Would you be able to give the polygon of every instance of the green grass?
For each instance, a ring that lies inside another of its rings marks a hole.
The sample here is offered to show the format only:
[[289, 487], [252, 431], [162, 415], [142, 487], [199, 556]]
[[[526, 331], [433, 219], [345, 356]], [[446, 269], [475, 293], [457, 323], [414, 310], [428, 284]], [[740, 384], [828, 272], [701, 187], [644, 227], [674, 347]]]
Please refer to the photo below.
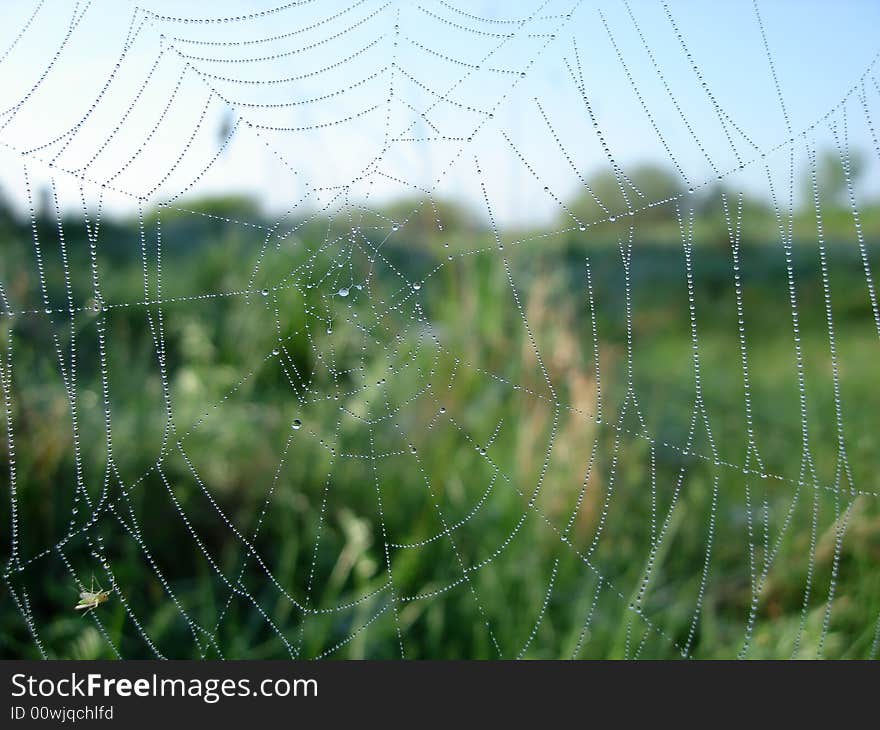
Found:
[[[28, 231], [8, 223], [1, 277], [16, 308], [40, 311], [3, 320], [3, 342], [11, 343], [19, 570], [12, 561], [0, 606], [0, 652], [5, 658], [38, 656], [37, 646], [8, 587], [31, 616], [49, 656], [87, 658], [115, 656], [100, 628], [123, 657], [149, 657], [154, 649], [170, 657], [217, 656], [255, 658], [307, 656], [374, 657], [406, 657], [617, 657], [733, 656], [766, 657], [869, 657], [880, 607], [880, 512], [877, 505], [876, 333], [855, 242], [844, 238], [828, 245], [848, 480], [839, 449], [829, 340], [816, 245], [806, 238], [794, 248], [794, 274], [807, 409], [809, 458], [804, 460], [796, 353], [783, 250], [773, 241], [743, 245], [743, 287], [753, 426], [762, 465], [749, 449], [730, 249], [718, 245], [694, 248], [695, 308], [703, 404], [711, 438], [701, 419], [689, 437], [696, 390], [682, 248], [637, 235], [632, 262], [633, 394], [627, 397], [625, 278], [616, 246], [570, 235], [497, 249], [487, 232], [465, 230], [392, 236], [371, 268], [369, 250], [385, 237], [377, 230], [336, 268], [340, 245], [323, 246], [328, 231], [314, 223], [266, 250], [250, 296], [244, 294], [262, 242], [259, 232], [192, 216], [163, 216], [162, 307], [141, 303], [157, 298], [155, 227], [148, 223], [146, 295], [137, 231], [129, 222], [108, 223], [98, 257], [105, 301], [113, 305], [104, 314], [43, 315]], [[78, 588], [65, 560], [85, 583], [93, 572], [106, 588], [112, 575], [119, 592], [89, 619], [73, 613]], [[94, 295], [82, 231], [69, 224], [73, 301], [84, 304]], [[53, 306], [67, 306], [57, 234], [41, 221], [40, 239]], [[78, 440], [74, 443], [68, 394], [59, 373], [57, 341], [67, 370], [74, 341]], [[598, 386], [585, 272], [590, 260], [599, 348]], [[108, 459], [102, 391], [108, 388], [113, 460]], [[2, 544], [10, 545], [11, 499], [2, 501]], [[340, 286], [367, 279], [369, 288], [328, 300]], [[98, 513], [76, 497], [77, 473]], [[162, 369], [150, 326], [163, 328]], [[236, 534], [251, 536], [259, 522], [253, 557]], [[102, 383], [99, 334], [106, 345], [107, 381]], [[761, 584], [750, 626], [754, 578]], [[418, 293], [403, 284], [428, 276]], [[221, 574], [245, 590], [233, 595]], [[174, 418], [166, 423], [165, 386]]]

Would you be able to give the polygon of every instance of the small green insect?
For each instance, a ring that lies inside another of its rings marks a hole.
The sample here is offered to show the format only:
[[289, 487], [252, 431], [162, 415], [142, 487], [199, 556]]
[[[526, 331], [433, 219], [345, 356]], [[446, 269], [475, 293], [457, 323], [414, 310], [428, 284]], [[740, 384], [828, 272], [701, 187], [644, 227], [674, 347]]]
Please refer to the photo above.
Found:
[[89, 613], [103, 603], [108, 601], [113, 589], [104, 591], [99, 583], [95, 591], [95, 586], [96, 582], [93, 574], [89, 590], [80, 592], [80, 599], [74, 608], [76, 610], [84, 610], [83, 616]]

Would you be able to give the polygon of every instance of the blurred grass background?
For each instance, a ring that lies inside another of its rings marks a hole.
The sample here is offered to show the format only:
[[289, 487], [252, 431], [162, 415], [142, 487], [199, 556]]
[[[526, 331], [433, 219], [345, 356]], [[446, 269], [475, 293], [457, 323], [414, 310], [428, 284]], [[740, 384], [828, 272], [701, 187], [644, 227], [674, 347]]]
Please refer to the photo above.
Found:
[[[87, 232], [81, 216], [62, 219], [63, 242], [49, 205], [41, 206], [34, 223], [52, 313], [43, 312], [31, 222], [6, 206], [0, 214], [0, 274], [13, 315], [1, 318], [14, 435], [18, 540], [6, 556], [6, 585], [0, 598], [0, 652], [5, 658], [40, 656], [22, 612], [31, 617], [41, 647], [51, 657], [317, 657], [400, 657], [422, 658], [561, 657], [869, 657], [874, 650], [880, 605], [876, 333], [852, 216], [833, 154], [823, 161], [821, 188], [846, 458], [841, 460], [815, 213], [808, 193], [793, 214], [792, 279], [798, 303], [810, 458], [805, 460], [787, 261], [775, 211], [762, 200], [744, 199], [740, 255], [753, 422], [760, 461], [749, 451], [730, 239], [721, 200], [735, 216], [737, 193], [719, 188], [688, 196], [663, 169], [645, 168], [631, 175], [649, 200], [671, 200], [636, 216], [630, 272], [634, 399], [627, 394], [626, 278], [619, 243], [629, 236], [628, 218], [579, 230], [568, 219], [548, 229], [502, 232], [503, 251], [480, 216], [443, 201], [405, 200], [374, 209], [276, 222], [246, 198], [194, 200], [135, 219], [101, 221], [96, 252], [102, 301], [95, 301]], [[676, 207], [694, 210], [693, 278], [706, 430], [695, 397], [686, 267]], [[80, 582], [92, 576], [118, 592], [90, 618], [73, 612]], [[880, 249], [880, 202], [867, 200], [859, 212], [867, 252], [874, 263]], [[592, 178], [592, 188], [610, 210], [625, 210], [612, 176]], [[13, 499], [0, 499], [0, 542], [10, 550]], [[602, 212], [587, 195], [568, 204], [580, 220], [601, 220]], [[75, 379], [76, 440], [69, 394], [60, 373], [59, 358]], [[104, 387], [108, 395], [112, 462], [105, 430]], [[7, 496], [10, 454], [4, 438], [2, 457]], [[66, 315], [68, 289], [77, 313]], [[523, 315], [542, 355], [538, 361]], [[246, 596], [229, 591], [239, 578]]]

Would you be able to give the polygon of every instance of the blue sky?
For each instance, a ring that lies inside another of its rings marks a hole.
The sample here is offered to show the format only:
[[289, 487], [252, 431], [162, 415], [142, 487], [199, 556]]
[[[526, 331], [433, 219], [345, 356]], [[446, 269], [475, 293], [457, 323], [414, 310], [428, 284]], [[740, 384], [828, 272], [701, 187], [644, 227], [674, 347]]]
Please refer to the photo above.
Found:
[[[714, 177], [713, 165], [731, 184], [761, 194], [768, 178], [759, 154], [784, 142], [788, 135], [752, 1], [669, 2], [670, 21], [661, 2], [475, 2], [354, 0], [303, 2], [285, 8], [280, 1], [210, 3], [210, 17], [240, 16], [266, 9], [278, 12], [221, 23], [181, 22], [204, 17], [205, 3], [92, 1], [80, 19], [71, 0], [45, 0], [17, 41], [38, 3], [15, 0], [0, 35], [0, 157], [0, 186], [19, 205], [25, 200], [21, 160], [25, 159], [35, 188], [54, 176], [65, 205], [77, 205], [81, 171], [86, 197], [93, 201], [102, 181], [108, 184], [105, 204], [112, 210], [132, 209], [135, 194], [154, 202], [187, 195], [240, 191], [258, 196], [271, 211], [284, 211], [303, 199], [311, 208], [340, 202], [348, 185], [349, 200], [386, 200], [424, 188], [480, 208], [482, 179], [501, 222], [548, 221], [579, 188], [578, 171], [587, 175], [609, 165], [571, 71], [579, 57], [588, 101], [615, 162], [624, 170], [647, 160], [679, 169], [694, 187]], [[763, 1], [758, 6], [792, 129], [799, 133], [845, 99], [834, 118], [842, 135], [844, 110], [848, 143], [872, 160], [864, 186], [876, 192], [877, 158], [858, 93], [849, 93], [864, 75], [867, 102], [875, 115], [880, 106], [877, 59], [880, 2]], [[788, 169], [787, 146], [765, 160], [775, 180], [783, 181]], [[216, 163], [219, 130], [227, 118], [242, 121]], [[821, 148], [835, 144], [825, 121], [809, 137]], [[120, 65], [115, 68], [133, 20], [137, 32]], [[795, 143], [796, 165], [804, 164], [804, 142]], [[126, 112], [156, 62], [134, 109]], [[685, 42], [696, 72], [676, 35], [673, 21]], [[76, 133], [42, 147], [73, 127]], [[371, 165], [388, 138], [380, 164]], [[729, 176], [742, 160], [745, 170]]]

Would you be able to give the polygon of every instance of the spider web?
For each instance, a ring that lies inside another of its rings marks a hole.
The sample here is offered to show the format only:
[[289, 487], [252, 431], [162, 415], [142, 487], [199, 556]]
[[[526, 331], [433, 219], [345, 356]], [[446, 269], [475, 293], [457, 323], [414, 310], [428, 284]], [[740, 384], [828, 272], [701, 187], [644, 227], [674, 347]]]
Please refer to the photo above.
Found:
[[[706, 70], [676, 7], [556, 1], [504, 4], [482, 15], [450, 2], [296, 2], [207, 16], [130, 3], [41, 1], [23, 8], [0, 56], [4, 78], [0, 148], [26, 221], [3, 257], [2, 373], [8, 482], [6, 587], [31, 646], [42, 656], [63, 656], [90, 631], [97, 655], [125, 657], [460, 657], [876, 656], [880, 642], [875, 558], [847, 540], [877, 511], [870, 433], [877, 424], [852, 402], [868, 396], [852, 378], [867, 368], [880, 336], [880, 313], [850, 151], [853, 139], [880, 156], [873, 111], [880, 102], [875, 57], [852, 73], [852, 86], [809, 119], [796, 117], [775, 63], [772, 34], [756, 5], [738, 10], [750, 18], [774, 123], [756, 131], [740, 120]], [[818, 152], [827, 147], [840, 159], [851, 233], [847, 241], [826, 241]], [[682, 181], [679, 191], [654, 197], [632, 174], [627, 136], [653, 148]], [[264, 195], [263, 208], [233, 215], [208, 201], [239, 183]], [[752, 220], [764, 215], [741, 190], [760, 187], [776, 239], [759, 251], [745, 244]], [[94, 576], [112, 597], [85, 619], [67, 613]], [[814, 227], [798, 231], [795, 170], [806, 170]], [[658, 210], [675, 222], [675, 244], [661, 256], [653, 244]], [[595, 159], [613, 182], [612, 201], [584, 176], [585, 159]], [[720, 247], [706, 253], [708, 209], [722, 225]], [[446, 201], [458, 196], [474, 209], [466, 221]], [[799, 606], [786, 624], [773, 611], [786, 600]], [[618, 105], [631, 124], [619, 130], [606, 121]], [[874, 607], [869, 623], [851, 617], [859, 601]], [[778, 576], [796, 572], [794, 597]], [[62, 69], [79, 63], [74, 89]], [[824, 343], [820, 354], [804, 345], [811, 335]], [[735, 615], [720, 629], [712, 616]], [[590, 203], [576, 208], [571, 189]]]

